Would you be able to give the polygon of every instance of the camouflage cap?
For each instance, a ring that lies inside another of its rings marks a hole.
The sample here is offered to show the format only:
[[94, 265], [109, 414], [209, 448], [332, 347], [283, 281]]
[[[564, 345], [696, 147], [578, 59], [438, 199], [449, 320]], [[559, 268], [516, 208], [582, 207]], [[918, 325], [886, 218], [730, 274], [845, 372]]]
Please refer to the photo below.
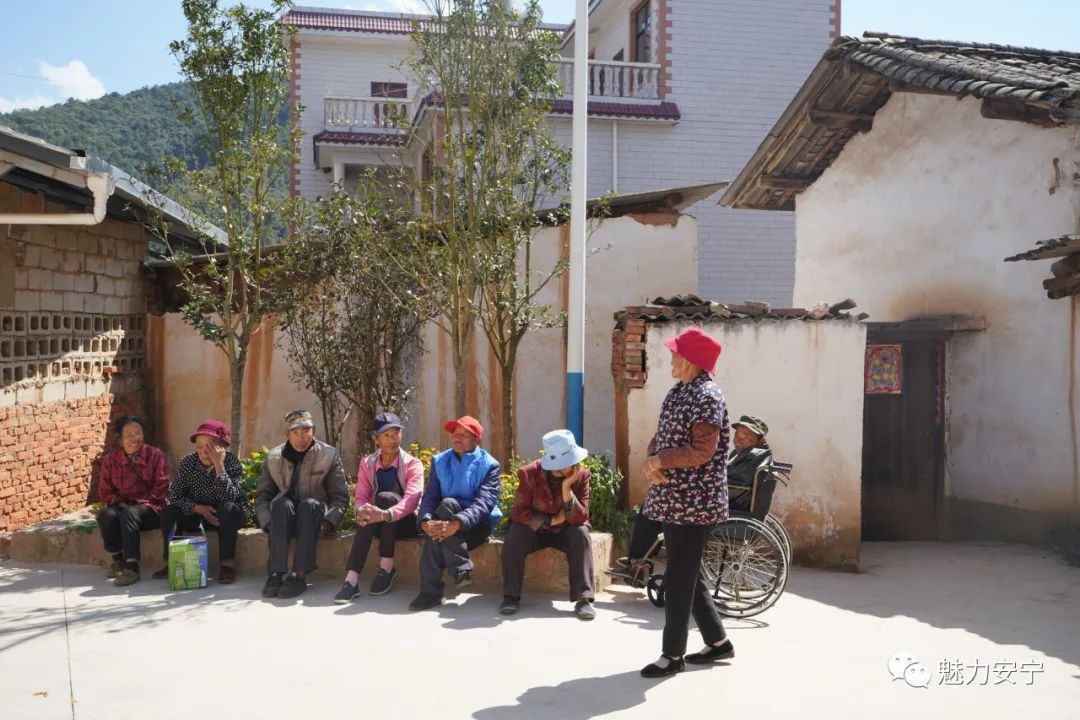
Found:
[[313, 428], [314, 424], [312, 416], [310, 412], [305, 410], [295, 410], [290, 412], [285, 416], [285, 420], [288, 430], [299, 428]]
[[767, 435], [768, 431], [768, 426], [764, 421], [757, 417], [748, 415], [742, 415], [738, 421], [732, 424], [733, 428], [741, 426], [745, 427], [758, 435], [763, 437]]

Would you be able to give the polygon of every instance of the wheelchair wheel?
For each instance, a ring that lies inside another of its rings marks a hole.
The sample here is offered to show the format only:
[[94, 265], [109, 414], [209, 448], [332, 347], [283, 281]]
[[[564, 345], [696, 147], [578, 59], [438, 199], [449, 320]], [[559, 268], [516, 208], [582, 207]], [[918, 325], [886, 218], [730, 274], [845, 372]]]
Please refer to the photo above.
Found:
[[703, 555], [702, 566], [703, 579], [710, 588], [717, 609], [724, 616], [735, 618], [748, 617], [759, 614], [773, 605], [783, 592], [787, 580], [788, 562], [782, 541], [763, 523], [748, 517], [732, 517], [712, 530]]
[[648, 598], [655, 607], [661, 608], [665, 606], [664, 575], [662, 574], [651, 575], [646, 584], [646, 589]]
[[789, 567], [792, 562], [792, 548], [790, 538], [782, 523], [774, 516], [770, 514], [764, 518], [764, 523], [777, 537], [782, 543], [787, 563]]

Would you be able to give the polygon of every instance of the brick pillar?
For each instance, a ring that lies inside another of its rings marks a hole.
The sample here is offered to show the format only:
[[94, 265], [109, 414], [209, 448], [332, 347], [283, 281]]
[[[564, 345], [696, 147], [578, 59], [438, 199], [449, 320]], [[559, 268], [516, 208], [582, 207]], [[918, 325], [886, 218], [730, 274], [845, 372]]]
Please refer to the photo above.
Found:
[[617, 322], [612, 337], [612, 371], [615, 387], [615, 462], [624, 479], [620, 492], [620, 503], [625, 507], [629, 502], [629, 439], [628, 394], [631, 389], [644, 387], [646, 376], [645, 353], [646, 320], [630, 317], [625, 313], [618, 313], [616, 317]]

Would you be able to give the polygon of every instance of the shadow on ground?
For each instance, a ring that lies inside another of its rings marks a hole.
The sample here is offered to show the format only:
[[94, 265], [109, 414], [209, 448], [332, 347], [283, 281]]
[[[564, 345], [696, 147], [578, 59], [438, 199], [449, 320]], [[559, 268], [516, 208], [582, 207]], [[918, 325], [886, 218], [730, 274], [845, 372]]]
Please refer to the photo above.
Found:
[[937, 628], [960, 628], [998, 644], [1026, 646], [1074, 665], [1080, 665], [1080, 568], [1072, 567], [1050, 550], [1005, 543], [862, 543], [862, 573], [854, 574], [795, 568], [785, 592], [853, 612], [885, 618], [904, 615]]

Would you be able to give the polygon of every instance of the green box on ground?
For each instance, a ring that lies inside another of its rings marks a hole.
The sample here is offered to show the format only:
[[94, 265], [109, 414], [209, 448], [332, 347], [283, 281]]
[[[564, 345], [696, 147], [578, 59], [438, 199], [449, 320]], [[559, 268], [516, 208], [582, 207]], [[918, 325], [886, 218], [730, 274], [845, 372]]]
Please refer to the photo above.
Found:
[[168, 581], [170, 590], [179, 590], [203, 588], [207, 586], [208, 561], [207, 540], [205, 536], [175, 538], [169, 543], [168, 562]]

